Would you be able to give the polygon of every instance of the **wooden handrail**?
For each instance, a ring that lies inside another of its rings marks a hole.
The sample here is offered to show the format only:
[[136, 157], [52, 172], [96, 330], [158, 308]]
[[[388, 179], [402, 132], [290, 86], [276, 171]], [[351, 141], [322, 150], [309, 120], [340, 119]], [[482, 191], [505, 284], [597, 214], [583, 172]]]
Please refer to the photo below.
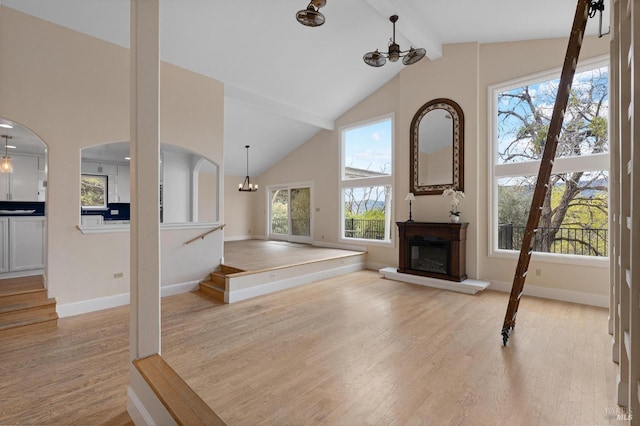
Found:
[[200, 235], [191, 239], [184, 243], [184, 245], [187, 245], [199, 239], [203, 239], [208, 235], [218, 230], [223, 229], [226, 225], [227, 224], [223, 224], [207, 231]]
[[158, 353], [148, 357], [134, 360], [133, 363], [137, 369], [178, 425], [184, 425], [221, 426], [226, 424], [169, 365], [162, 358]]

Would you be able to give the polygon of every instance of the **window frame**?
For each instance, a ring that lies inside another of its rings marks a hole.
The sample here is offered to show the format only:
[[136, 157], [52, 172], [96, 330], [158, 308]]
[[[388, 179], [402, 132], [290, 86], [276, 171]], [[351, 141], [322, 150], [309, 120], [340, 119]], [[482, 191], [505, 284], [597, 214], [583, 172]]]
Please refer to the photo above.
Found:
[[[540, 161], [532, 161], [513, 163], [499, 164], [497, 158], [498, 143], [497, 138], [498, 112], [497, 97], [498, 93], [519, 87], [543, 82], [558, 79], [562, 68], [557, 67], [544, 71], [531, 74], [507, 81], [489, 85], [487, 89], [488, 105], [488, 144], [490, 148], [487, 161], [488, 207], [487, 224], [488, 228], [488, 257], [515, 259], [519, 257], [520, 247], [516, 250], [498, 249], [498, 179], [506, 177], [529, 176], [538, 176]], [[610, 152], [578, 157], [563, 157], [554, 159], [552, 175], [572, 171], [592, 171], [601, 170], [610, 172]], [[552, 263], [609, 267], [609, 256], [595, 256], [537, 252], [532, 252], [532, 259]], [[593, 69], [605, 67], [609, 68], [609, 90], [611, 85], [610, 74], [610, 66], [608, 54], [581, 61], [576, 70], [576, 74]], [[611, 231], [611, 220], [609, 216], [609, 228]], [[610, 118], [608, 122], [610, 130]]]
[[[81, 210], [87, 211], [92, 210], [94, 211], [99, 210], [107, 210], [109, 201], [108, 198], [108, 194], [109, 190], [108, 186], [109, 182], [109, 178], [108, 175], [95, 174], [89, 173], [81, 173], [80, 186], [81, 184], [80, 192], [81, 204]], [[104, 180], [104, 204], [101, 206], [86, 206], [82, 204], [82, 182], [84, 177], [99, 178]]]
[[[340, 222], [338, 239], [341, 243], [392, 246], [395, 244], [395, 237], [396, 233], [393, 228], [395, 212], [394, 205], [395, 179], [395, 114], [390, 113], [341, 126], [339, 130], [340, 151], [339, 156], [338, 196], [339, 202], [339, 220]], [[391, 153], [391, 171], [389, 175], [347, 179], [345, 177], [345, 151], [346, 153], [345, 134], [350, 130], [369, 126], [389, 120], [390, 121]], [[385, 215], [385, 233], [388, 237], [383, 240], [379, 240], [363, 238], [353, 238], [345, 236], [345, 199], [344, 194], [346, 189], [353, 188], [367, 188], [371, 187], [390, 187], [390, 196], [387, 203], [390, 207], [390, 213]]]

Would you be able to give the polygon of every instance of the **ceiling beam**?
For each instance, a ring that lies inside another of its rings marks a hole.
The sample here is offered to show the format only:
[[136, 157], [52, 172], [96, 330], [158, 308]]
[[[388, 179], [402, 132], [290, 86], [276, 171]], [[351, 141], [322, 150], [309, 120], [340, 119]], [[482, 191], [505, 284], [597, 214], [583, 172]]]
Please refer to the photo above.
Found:
[[438, 37], [426, 27], [426, 25], [417, 18], [415, 13], [406, 2], [402, 2], [387, 0], [366, 0], [369, 5], [381, 15], [388, 19], [392, 15], [397, 14], [400, 18], [399, 22], [396, 27], [396, 31], [400, 33], [410, 42], [413, 47], [421, 47], [426, 49], [426, 56], [432, 60], [442, 57], [442, 44]]
[[270, 98], [268, 98], [235, 86], [225, 84], [225, 97], [243, 102], [256, 107], [281, 116], [285, 117], [323, 129], [330, 130], [335, 130], [335, 120], [331, 118], [318, 115]]

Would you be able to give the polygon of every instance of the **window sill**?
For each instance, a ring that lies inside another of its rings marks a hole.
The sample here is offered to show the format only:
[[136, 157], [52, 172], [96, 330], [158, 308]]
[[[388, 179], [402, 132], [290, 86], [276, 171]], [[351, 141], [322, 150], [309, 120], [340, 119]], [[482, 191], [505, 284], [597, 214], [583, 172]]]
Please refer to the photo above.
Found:
[[[126, 221], [113, 221], [118, 223], [109, 224], [108, 221], [103, 224], [90, 226], [91, 225], [78, 225], [77, 228], [81, 233], [86, 234], [117, 233], [126, 232], [130, 232], [130, 224]], [[179, 230], [212, 228], [219, 225], [218, 221], [214, 223], [206, 222], [198, 222], [194, 223], [164, 223], [160, 225], [160, 230]]]
[[[555, 263], [576, 266], [589, 266], [601, 268], [610, 268], [609, 257], [579, 255], [557, 254], [534, 252], [532, 254], [531, 260], [537, 262]], [[519, 251], [511, 250], [495, 250], [488, 255], [491, 258], [516, 259], [517, 260], [519, 256]]]

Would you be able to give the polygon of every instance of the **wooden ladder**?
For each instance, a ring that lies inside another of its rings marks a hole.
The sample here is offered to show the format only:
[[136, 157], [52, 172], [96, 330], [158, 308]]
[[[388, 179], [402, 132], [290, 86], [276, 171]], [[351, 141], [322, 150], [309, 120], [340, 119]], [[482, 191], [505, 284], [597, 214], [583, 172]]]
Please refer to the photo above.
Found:
[[546, 194], [549, 189], [550, 178], [558, 142], [575, 72], [586, 25], [592, 6], [590, 0], [578, 0], [577, 6], [560, 80], [558, 91], [545, 145], [527, 223], [524, 235], [502, 330], [503, 345], [506, 345], [511, 331], [514, 327], [533, 248], [534, 238], [538, 230], [538, 225]]

